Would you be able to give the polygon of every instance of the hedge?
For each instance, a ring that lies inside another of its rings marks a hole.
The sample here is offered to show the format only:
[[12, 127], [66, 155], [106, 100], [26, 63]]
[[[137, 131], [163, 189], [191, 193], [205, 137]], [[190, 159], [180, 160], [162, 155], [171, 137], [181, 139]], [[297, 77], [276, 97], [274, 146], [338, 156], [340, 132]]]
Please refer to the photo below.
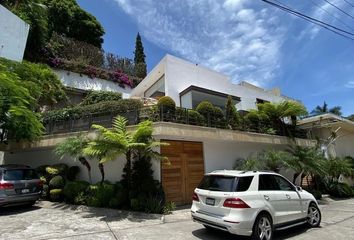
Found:
[[83, 106], [87, 105], [96, 104], [101, 102], [114, 101], [121, 100], [122, 98], [122, 94], [117, 92], [103, 91], [92, 91], [84, 98], [80, 104], [81, 105]]
[[123, 113], [139, 109], [143, 107], [143, 103], [139, 100], [133, 99], [122, 99], [117, 101], [111, 101], [101, 102], [94, 104], [82, 106], [80, 105], [70, 108], [66, 108], [58, 110], [50, 111], [43, 113], [43, 122], [45, 123], [53, 121], [63, 121], [75, 118], [78, 119], [91, 114], [106, 113]]

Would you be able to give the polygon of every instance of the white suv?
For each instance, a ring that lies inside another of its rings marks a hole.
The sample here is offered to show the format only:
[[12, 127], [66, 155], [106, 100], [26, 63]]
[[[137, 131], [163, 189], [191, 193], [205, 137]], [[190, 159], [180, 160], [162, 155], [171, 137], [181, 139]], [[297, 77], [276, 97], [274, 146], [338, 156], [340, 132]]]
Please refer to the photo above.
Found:
[[306, 223], [309, 227], [318, 227], [321, 221], [321, 214], [316, 200], [313, 195], [304, 190], [299, 187], [296, 187], [284, 177], [278, 174], [270, 172], [221, 170], [213, 172], [205, 175], [199, 186], [195, 189], [191, 211], [193, 221], [203, 224], [207, 228], [213, 228], [222, 230], [239, 235], [252, 236], [252, 239], [262, 240], [264, 239], [268, 240], [273, 239], [273, 230], [280, 230]]

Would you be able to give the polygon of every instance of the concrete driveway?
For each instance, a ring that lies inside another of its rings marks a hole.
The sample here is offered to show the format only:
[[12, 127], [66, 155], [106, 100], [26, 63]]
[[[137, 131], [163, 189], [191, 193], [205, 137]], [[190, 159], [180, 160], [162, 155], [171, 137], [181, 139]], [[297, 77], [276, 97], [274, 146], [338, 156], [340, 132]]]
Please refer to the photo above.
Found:
[[[154, 240], [179, 239], [199, 239], [208, 240], [249, 239], [234, 236], [227, 233], [216, 231], [208, 231], [202, 226], [191, 221], [188, 209], [176, 211], [174, 214], [163, 217], [160, 215], [151, 215], [106, 209], [89, 208], [80, 206], [73, 206], [62, 204], [55, 204], [47, 202], [41, 202], [33, 207], [16, 207], [0, 209], [0, 239], [6, 240], [27, 239], [61, 239], [94, 240], [105, 239], [109, 240], [134, 239]], [[284, 239], [319, 239], [323, 240], [344, 239], [354, 239], [354, 199], [340, 201], [331, 201], [325, 205], [321, 205], [323, 218], [321, 228], [313, 229], [307, 229], [300, 227], [276, 233], [275, 239], [279, 240]]]

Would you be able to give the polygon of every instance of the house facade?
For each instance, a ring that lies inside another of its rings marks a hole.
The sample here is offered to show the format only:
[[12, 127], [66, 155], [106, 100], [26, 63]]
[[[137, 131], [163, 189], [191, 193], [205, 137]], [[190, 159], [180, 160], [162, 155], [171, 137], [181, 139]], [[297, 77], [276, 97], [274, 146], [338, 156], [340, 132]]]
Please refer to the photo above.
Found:
[[[248, 157], [258, 152], [269, 149], [284, 150], [293, 141], [286, 137], [274, 135], [190, 125], [171, 122], [155, 122], [153, 135], [157, 139], [169, 143], [169, 145], [161, 147], [160, 152], [167, 156], [171, 164], [167, 165], [159, 162], [153, 162], [154, 176], [157, 180], [161, 181], [165, 191], [167, 200], [182, 204], [190, 203], [193, 190], [198, 184], [205, 173], [216, 170], [225, 169], [232, 169], [238, 159]], [[198, 103], [204, 100], [208, 100], [217, 106], [224, 108], [227, 96], [231, 94], [239, 111], [248, 111], [256, 108], [256, 104], [262, 102], [280, 102], [290, 98], [281, 95], [278, 89], [268, 90], [262, 89], [247, 83], [233, 84], [227, 76], [172, 56], [167, 54], [161, 61], [134, 90], [120, 88], [114, 83], [106, 80], [86, 77], [88, 76], [60, 70], [56, 72], [64, 84], [69, 88], [82, 91], [93, 90], [104, 90], [120, 92], [127, 98], [153, 98], [157, 99], [162, 96], [169, 96], [175, 100], [177, 106], [188, 108], [195, 108]], [[5, 163], [11, 163], [26, 164], [35, 167], [46, 164], [65, 163], [69, 165], [77, 165], [81, 167], [80, 178], [88, 181], [88, 176], [85, 168], [70, 158], [59, 159], [53, 152], [55, 145], [71, 136], [77, 136], [77, 132], [69, 132], [65, 133], [46, 135], [39, 141], [32, 143], [15, 143], [3, 146]], [[105, 164], [106, 179], [113, 182], [120, 181], [125, 161], [122, 157]], [[92, 177], [94, 183], [101, 180], [97, 161], [90, 160], [92, 167]], [[303, 146], [314, 146], [316, 142], [306, 139], [295, 139], [296, 143]], [[96, 135], [91, 131], [83, 131], [79, 134]], [[284, 172], [285, 175], [291, 176], [292, 172]]]
[[267, 90], [258, 87], [246, 82], [242, 82], [238, 84], [232, 83], [230, 77], [204, 67], [167, 54], [154, 68], [147, 76], [131, 93], [131, 97], [159, 98], [163, 96], [169, 96], [175, 101], [177, 106], [190, 109], [194, 109], [201, 101], [206, 100], [210, 101], [214, 105], [224, 109], [228, 95], [232, 96], [238, 110], [245, 111], [252, 109], [256, 109], [258, 103], [269, 102], [277, 103], [289, 99], [288, 97], [281, 95], [279, 88]]

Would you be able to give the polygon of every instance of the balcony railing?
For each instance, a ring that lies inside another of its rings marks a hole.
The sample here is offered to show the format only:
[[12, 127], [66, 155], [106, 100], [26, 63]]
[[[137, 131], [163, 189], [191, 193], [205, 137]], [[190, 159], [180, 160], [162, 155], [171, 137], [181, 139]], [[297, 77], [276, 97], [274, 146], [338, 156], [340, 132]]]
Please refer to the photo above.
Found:
[[[128, 121], [128, 125], [135, 125], [145, 120], [150, 120], [154, 122], [170, 122], [184, 124], [226, 129], [230, 129], [225, 120], [226, 119], [215, 119], [215, 117], [209, 115], [201, 120], [195, 117], [188, 109], [182, 108], [177, 108], [175, 112], [171, 113], [162, 109], [158, 110], [150, 107], [144, 107], [142, 109], [124, 112], [109, 113], [105, 112], [93, 114], [88, 114], [79, 118], [70, 118], [66, 120], [56, 121], [51, 121], [44, 124], [46, 129], [45, 134], [47, 135], [74, 132], [86, 131], [90, 130], [93, 124], [98, 124], [108, 128], [112, 127], [113, 118], [119, 115], [125, 117]], [[241, 123], [235, 130], [262, 133], [266, 133], [261, 126], [251, 126]], [[289, 135], [294, 136], [292, 137], [306, 138], [306, 132], [296, 129], [290, 129], [291, 133]], [[276, 135], [282, 135], [281, 133]]]

